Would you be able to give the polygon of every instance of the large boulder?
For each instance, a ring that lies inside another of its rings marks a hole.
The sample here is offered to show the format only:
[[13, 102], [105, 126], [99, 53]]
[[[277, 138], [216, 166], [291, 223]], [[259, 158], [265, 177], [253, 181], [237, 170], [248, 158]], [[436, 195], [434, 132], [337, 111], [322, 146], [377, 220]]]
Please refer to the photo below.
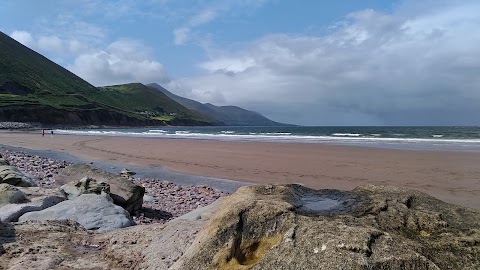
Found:
[[8, 204], [0, 207], [0, 222], [16, 222], [23, 215], [27, 213], [32, 212], [40, 211], [53, 206], [65, 200], [64, 196], [44, 196], [46, 197], [39, 198], [30, 202], [18, 204]]
[[28, 202], [28, 200], [25, 195], [24, 193], [14, 186], [7, 184], [2, 183], [4, 184], [0, 184], [0, 207], [11, 203], [16, 204], [21, 203]]
[[87, 176], [83, 178], [79, 181], [73, 181], [64, 185], [60, 188], [67, 199], [73, 199], [83, 194], [95, 194], [99, 195], [104, 194], [110, 194], [110, 185], [104, 182], [99, 182], [92, 178]]
[[134, 225], [133, 221], [128, 212], [124, 209], [114, 204], [108, 195], [83, 194], [72, 200], [64, 201], [41, 211], [27, 213], [20, 217], [18, 221], [39, 220], [72, 220], [77, 222], [87, 229], [99, 232], [105, 232]]
[[19, 170], [14, 166], [6, 165], [0, 165], [0, 183], [4, 183], [16, 186], [25, 187], [34, 187], [38, 185], [34, 182], [34, 181]]
[[122, 206], [122, 207], [132, 214], [136, 211], [141, 209], [145, 192], [145, 188], [137, 185], [125, 178], [84, 164], [75, 164], [63, 169], [56, 178], [57, 185], [64, 185], [72, 181], [77, 181], [85, 177], [89, 177], [96, 180], [98, 182], [102, 182], [107, 183], [110, 187], [110, 195], [116, 205]]
[[222, 205], [207, 223], [183, 256], [170, 269], [390, 269], [480, 269], [480, 212], [470, 209], [446, 203], [420, 192], [400, 188], [368, 186], [357, 188], [351, 192], [334, 190], [313, 190], [297, 185], [280, 186], [255, 186], [243, 187], [231, 196], [226, 198]]

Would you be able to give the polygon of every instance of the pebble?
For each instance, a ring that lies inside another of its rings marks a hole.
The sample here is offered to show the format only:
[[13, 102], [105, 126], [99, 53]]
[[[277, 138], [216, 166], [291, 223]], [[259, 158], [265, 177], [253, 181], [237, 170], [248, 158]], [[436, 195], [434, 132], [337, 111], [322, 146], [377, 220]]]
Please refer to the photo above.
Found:
[[[164, 223], [174, 218], [187, 213], [199, 207], [207, 206], [219, 198], [230, 194], [204, 185], [194, 186], [182, 186], [174, 184], [166, 179], [144, 178], [135, 178], [131, 176], [127, 178], [136, 184], [144, 187], [148, 200], [143, 202], [142, 210], [136, 212], [133, 218], [136, 224]], [[15, 166], [28, 175], [41, 187], [46, 188], [51, 188], [56, 187], [55, 182], [55, 176], [58, 175], [59, 171], [72, 164], [65, 161], [52, 159], [28, 154], [22, 152], [0, 149], [0, 153], [11, 165]]]

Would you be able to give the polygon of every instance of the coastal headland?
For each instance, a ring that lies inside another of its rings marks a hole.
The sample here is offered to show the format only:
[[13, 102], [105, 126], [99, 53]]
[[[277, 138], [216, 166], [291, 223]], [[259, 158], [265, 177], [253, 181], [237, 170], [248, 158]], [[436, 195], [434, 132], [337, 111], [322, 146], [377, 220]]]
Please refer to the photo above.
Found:
[[480, 153], [475, 152], [403, 150], [323, 144], [254, 142], [223, 142], [219, 141], [172, 139], [96, 136], [58, 135], [41, 137], [41, 134], [0, 131], [0, 144], [36, 150], [64, 152], [88, 161], [114, 163], [148, 168], [161, 167], [175, 172], [255, 183], [299, 183], [315, 189], [333, 189], [350, 190], [358, 186], [367, 184], [382, 185], [392, 185], [422, 191], [444, 201], [464, 206], [480, 209]]

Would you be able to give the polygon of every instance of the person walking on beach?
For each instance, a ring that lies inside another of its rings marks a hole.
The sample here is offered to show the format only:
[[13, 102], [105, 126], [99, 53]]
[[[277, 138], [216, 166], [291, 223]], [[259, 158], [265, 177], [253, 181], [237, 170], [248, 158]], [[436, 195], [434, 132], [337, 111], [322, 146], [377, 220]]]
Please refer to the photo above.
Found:
[[43, 138], [45, 134], [45, 130], [43, 129], [42, 129], [42, 136]]
[[53, 130], [51, 130], [50, 133], [51, 133], [51, 137], [53, 137]]

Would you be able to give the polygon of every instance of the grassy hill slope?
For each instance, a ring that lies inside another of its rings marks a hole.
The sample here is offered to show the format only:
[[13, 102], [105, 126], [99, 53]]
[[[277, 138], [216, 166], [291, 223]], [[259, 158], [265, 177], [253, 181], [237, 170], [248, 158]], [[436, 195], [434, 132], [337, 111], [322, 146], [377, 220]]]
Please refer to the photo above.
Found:
[[97, 97], [97, 101], [110, 106], [116, 109], [128, 108], [132, 112], [138, 115], [149, 118], [167, 122], [168, 124], [175, 125], [191, 124], [200, 125], [206, 125], [213, 124], [214, 121], [200, 115], [191, 111], [157, 90], [139, 83], [128, 84], [100, 87]]

